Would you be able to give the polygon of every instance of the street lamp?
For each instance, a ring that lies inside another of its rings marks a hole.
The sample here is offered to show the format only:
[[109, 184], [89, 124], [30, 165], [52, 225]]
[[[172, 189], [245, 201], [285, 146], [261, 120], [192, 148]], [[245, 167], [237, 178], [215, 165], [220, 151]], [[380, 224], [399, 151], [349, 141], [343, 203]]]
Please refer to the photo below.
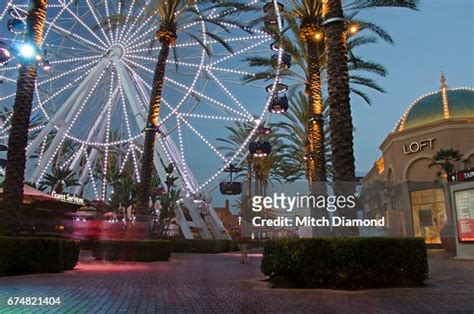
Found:
[[33, 45], [29, 43], [20, 43], [18, 46], [18, 53], [20, 57], [27, 61], [33, 59], [34, 57], [37, 61], [39, 55], [37, 53], [36, 47]]

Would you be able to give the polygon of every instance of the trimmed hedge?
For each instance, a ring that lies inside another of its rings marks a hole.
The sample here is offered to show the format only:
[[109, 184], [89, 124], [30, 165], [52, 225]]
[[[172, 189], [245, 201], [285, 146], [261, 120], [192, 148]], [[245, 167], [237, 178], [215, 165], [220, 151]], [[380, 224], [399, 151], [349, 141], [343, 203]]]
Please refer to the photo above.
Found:
[[63, 254], [64, 266], [64, 270], [73, 270], [77, 264], [79, 259], [80, 249], [80, 242], [79, 240], [75, 240], [63, 239]]
[[171, 250], [169, 241], [161, 240], [110, 240], [106, 241], [100, 240], [95, 243], [92, 251], [93, 255], [97, 260], [118, 261], [154, 262], [155, 261], [169, 261]]
[[422, 238], [403, 238], [361, 237], [359, 238], [331, 238], [297, 239], [292, 238], [269, 241], [265, 247], [261, 268], [262, 272], [269, 277], [276, 287], [352, 289], [358, 289], [384, 287], [421, 286], [428, 276], [428, 265], [426, 245]]
[[240, 250], [236, 242], [231, 240], [217, 240], [197, 239], [193, 240], [187, 239], [175, 239], [171, 240], [172, 252], [177, 253], [208, 253], [212, 254], [219, 253], [235, 251]]
[[57, 273], [74, 268], [78, 261], [79, 255], [79, 241], [58, 238], [38, 237], [0, 237], [0, 276], [20, 275], [24, 274], [43, 273]]

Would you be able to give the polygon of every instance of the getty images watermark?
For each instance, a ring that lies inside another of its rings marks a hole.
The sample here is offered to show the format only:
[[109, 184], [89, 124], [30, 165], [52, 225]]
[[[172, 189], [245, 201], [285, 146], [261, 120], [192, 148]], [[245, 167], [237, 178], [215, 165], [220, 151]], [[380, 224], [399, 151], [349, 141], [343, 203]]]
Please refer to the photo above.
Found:
[[[271, 196], [256, 196], [252, 197], [252, 211], [259, 213], [264, 209], [269, 209], [277, 213], [282, 211], [287, 213], [269, 218], [265, 218], [259, 215], [252, 217], [252, 224], [256, 227], [327, 227], [331, 226], [336, 227], [385, 227], [385, 217], [377, 219], [350, 219], [335, 213], [338, 209], [345, 210], [355, 209], [356, 206], [357, 194], [351, 195], [332, 195], [328, 196], [302, 195], [298, 193], [294, 196], [288, 196], [283, 193], [275, 193]], [[299, 212], [309, 212], [309, 209], [325, 210], [329, 213], [320, 217], [314, 217], [310, 215], [301, 216]]]

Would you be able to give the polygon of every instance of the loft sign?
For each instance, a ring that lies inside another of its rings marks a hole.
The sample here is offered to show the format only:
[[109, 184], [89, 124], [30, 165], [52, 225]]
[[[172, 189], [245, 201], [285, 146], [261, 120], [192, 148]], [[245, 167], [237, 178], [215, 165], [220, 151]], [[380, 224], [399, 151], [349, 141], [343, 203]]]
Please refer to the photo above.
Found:
[[403, 147], [403, 151], [405, 155], [407, 155], [420, 152], [427, 148], [432, 149], [433, 149], [434, 145], [433, 144], [435, 140], [435, 138], [429, 138], [420, 141], [416, 141], [412, 142], [409, 144], [404, 144]]

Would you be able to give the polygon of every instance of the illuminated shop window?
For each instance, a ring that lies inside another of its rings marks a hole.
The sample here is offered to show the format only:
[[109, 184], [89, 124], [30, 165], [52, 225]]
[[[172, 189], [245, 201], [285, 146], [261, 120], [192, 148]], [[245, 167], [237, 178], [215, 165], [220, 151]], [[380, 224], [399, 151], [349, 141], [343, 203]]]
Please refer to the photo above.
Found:
[[411, 192], [411, 200], [413, 216], [414, 232], [414, 236], [419, 236], [424, 238], [426, 243], [439, 244], [441, 243], [440, 232], [446, 225], [447, 219], [444, 195], [443, 189], [440, 188], [436, 189], [432, 189], [420, 190]]

